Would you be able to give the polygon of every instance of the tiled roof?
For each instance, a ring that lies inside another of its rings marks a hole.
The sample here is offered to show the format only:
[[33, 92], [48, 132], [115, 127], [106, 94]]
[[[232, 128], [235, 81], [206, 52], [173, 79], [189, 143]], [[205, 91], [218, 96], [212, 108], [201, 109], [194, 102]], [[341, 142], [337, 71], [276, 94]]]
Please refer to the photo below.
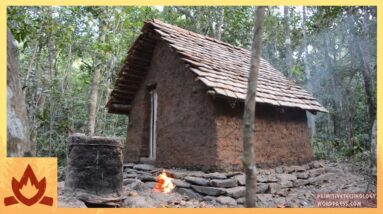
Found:
[[[134, 97], [139, 88], [139, 84], [144, 78], [150, 64], [151, 58], [155, 45], [158, 40], [163, 40], [173, 49], [174, 49], [183, 61], [190, 66], [190, 71], [196, 74], [199, 80], [218, 95], [243, 101], [246, 96], [247, 80], [250, 63], [251, 52], [245, 49], [233, 46], [224, 42], [155, 20], [146, 21], [141, 34], [129, 51], [124, 65], [120, 72], [110, 99], [107, 106], [110, 113], [121, 113], [128, 114]], [[315, 112], [319, 111], [324, 112], [328, 112], [320, 103], [301, 87], [289, 80], [279, 71], [274, 68], [270, 63], [261, 58], [260, 68], [257, 85], [256, 103], [265, 103], [277, 106], [294, 107]]]

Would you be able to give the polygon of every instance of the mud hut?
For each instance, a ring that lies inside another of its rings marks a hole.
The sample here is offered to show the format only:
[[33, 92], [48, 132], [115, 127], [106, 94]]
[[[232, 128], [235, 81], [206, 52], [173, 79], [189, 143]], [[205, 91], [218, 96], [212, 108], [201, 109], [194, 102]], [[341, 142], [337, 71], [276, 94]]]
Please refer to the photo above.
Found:
[[[241, 168], [242, 140], [242, 118], [244, 101], [246, 94], [248, 72], [251, 53], [247, 50], [155, 20], [150, 20], [145, 22], [141, 33], [129, 51], [123, 66], [119, 73], [107, 107], [110, 113], [129, 115], [127, 142], [124, 153], [124, 162], [135, 162], [150, 161], [161, 167], [169, 167], [192, 168], [206, 170], [237, 170]], [[313, 158], [312, 149], [310, 144], [306, 113], [327, 112], [308, 92], [288, 79], [265, 60], [261, 58], [261, 64], [257, 91], [256, 134], [254, 145], [257, 153], [256, 162], [260, 167], [284, 164], [297, 164], [309, 161]]]

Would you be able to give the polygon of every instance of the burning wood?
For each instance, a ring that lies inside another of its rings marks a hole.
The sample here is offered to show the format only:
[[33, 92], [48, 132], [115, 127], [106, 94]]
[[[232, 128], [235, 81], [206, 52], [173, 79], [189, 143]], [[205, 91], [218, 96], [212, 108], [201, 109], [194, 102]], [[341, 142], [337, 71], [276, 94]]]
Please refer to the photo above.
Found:
[[157, 182], [156, 183], [155, 188], [154, 186], [154, 191], [158, 192], [162, 192], [167, 193], [171, 192], [176, 186], [173, 182], [171, 177], [169, 177], [165, 171], [164, 169], [161, 174], [156, 177]]

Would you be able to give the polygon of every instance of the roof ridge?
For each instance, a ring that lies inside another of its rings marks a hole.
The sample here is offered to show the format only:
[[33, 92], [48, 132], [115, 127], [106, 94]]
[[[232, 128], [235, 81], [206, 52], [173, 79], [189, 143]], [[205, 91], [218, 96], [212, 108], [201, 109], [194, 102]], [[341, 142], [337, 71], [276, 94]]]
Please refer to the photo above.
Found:
[[223, 45], [228, 46], [235, 49], [245, 51], [250, 53], [250, 50], [240, 47], [236, 46], [218, 39], [208, 36], [199, 34], [195, 32], [179, 27], [175, 25], [169, 24], [158, 19], [153, 18], [145, 21], [145, 23], [151, 24], [152, 23], [158, 24], [163, 26], [164, 27], [175, 29], [198, 37], [202, 37], [210, 41]]

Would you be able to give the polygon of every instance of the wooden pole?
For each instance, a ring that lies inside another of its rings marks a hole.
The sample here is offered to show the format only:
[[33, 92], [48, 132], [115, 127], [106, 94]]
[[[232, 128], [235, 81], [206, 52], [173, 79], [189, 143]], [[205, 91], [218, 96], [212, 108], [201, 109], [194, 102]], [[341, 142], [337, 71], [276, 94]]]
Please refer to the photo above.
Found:
[[256, 157], [253, 145], [253, 140], [255, 136], [255, 123], [256, 101], [256, 89], [259, 70], [262, 40], [265, 6], [259, 6], [256, 11], [256, 17], [254, 30], [254, 34], [252, 46], [252, 51], [249, 75], [248, 80], [247, 96], [245, 101], [243, 121], [244, 121], [244, 138], [243, 145], [244, 153], [242, 159], [245, 171], [246, 177], [246, 198], [245, 207], [256, 207], [256, 172], [255, 157]]

